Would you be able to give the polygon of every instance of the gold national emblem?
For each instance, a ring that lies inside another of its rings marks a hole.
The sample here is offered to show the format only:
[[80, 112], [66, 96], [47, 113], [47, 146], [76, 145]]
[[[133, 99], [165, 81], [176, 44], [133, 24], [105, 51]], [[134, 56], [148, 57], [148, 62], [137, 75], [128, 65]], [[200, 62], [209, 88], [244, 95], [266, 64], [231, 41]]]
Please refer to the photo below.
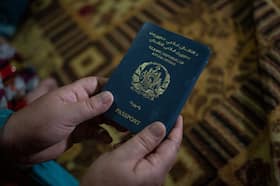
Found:
[[134, 91], [138, 94], [141, 95], [146, 98], [153, 101], [156, 97], [157, 98], [164, 93], [168, 86], [170, 82], [170, 76], [166, 68], [162, 65], [158, 63], [154, 62], [145, 62], [139, 66], [134, 73], [132, 77], [131, 88]]

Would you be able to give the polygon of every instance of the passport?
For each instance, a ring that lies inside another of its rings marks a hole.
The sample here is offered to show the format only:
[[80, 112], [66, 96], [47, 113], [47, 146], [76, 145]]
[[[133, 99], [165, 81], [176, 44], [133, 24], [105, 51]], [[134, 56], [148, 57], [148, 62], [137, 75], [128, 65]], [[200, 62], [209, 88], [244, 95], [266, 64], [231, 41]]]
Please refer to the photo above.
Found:
[[145, 23], [135, 38], [130, 48], [118, 66], [112, 74], [109, 80], [103, 89], [111, 92], [114, 97], [114, 102], [108, 111], [104, 113], [105, 118], [127, 129], [133, 133], [137, 133], [153, 122], [158, 121], [162, 122], [166, 128], [167, 134], [171, 131], [174, 126], [175, 122], [203, 69], [207, 63], [211, 52], [209, 48], [205, 45], [164, 29], [151, 23]]

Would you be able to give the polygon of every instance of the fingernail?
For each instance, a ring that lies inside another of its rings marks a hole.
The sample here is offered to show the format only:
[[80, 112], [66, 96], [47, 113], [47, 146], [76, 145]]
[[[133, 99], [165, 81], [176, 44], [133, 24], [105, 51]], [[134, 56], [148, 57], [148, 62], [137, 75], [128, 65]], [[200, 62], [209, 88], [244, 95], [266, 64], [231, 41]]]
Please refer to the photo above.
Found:
[[165, 135], [165, 127], [162, 123], [158, 122], [157, 122], [153, 124], [148, 128], [153, 135], [157, 137], [163, 137], [161, 136]]
[[101, 101], [103, 104], [108, 104], [106, 103], [112, 102], [112, 97], [113, 97], [111, 93], [108, 91], [103, 91], [105, 92], [101, 92], [98, 96], [99, 96]]

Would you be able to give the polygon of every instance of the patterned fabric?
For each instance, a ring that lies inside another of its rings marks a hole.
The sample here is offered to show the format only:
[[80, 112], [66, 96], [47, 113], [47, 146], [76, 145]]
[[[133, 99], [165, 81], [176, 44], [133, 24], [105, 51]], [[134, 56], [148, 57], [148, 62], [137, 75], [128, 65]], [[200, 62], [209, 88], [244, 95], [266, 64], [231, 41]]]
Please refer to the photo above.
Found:
[[39, 79], [33, 68], [27, 66], [23, 64], [23, 60], [20, 55], [16, 51], [16, 50], [7, 43], [3, 41], [0, 41], [0, 109], [8, 108], [12, 110], [16, 111], [25, 106], [26, 102], [25, 98], [26, 94], [32, 90], [37, 86]]
[[[62, 85], [85, 76], [94, 75], [108, 76], [115, 68], [129, 47], [134, 36], [145, 21], [151, 21], [173, 31], [200, 41], [210, 46], [214, 52], [211, 61], [203, 73], [182, 113], [185, 119], [184, 137], [178, 160], [167, 179], [165, 185], [170, 186], [202, 185], [217, 186], [230, 185], [267, 186], [280, 184], [280, 132], [280, 52], [280, 0], [242, 0], [237, 1], [225, 0], [120, 0], [112, 1], [90, 0], [38, 0], [31, 3], [31, 15], [14, 41], [15, 46], [37, 67], [41, 76], [53, 75]], [[80, 178], [92, 161], [101, 153], [111, 148], [91, 141], [83, 143], [76, 145], [62, 156], [59, 160], [63, 165], [75, 175]], [[112, 131], [112, 135], [117, 142], [121, 137], [118, 132]]]
[[[37, 86], [39, 80], [33, 68], [25, 66], [22, 59], [13, 47], [4, 41], [0, 45], [0, 130], [5, 125], [8, 119], [13, 114], [12, 110], [16, 111], [24, 107], [27, 103], [24, 97]], [[2, 168], [0, 171], [0, 185], [7, 186], [11, 185], [16, 186], [23, 186], [27, 185], [30, 186], [34, 185], [51, 186], [75, 186], [79, 185], [78, 181], [63, 168], [54, 161], [50, 161], [34, 165], [29, 169], [20, 169], [11, 164], [11, 162], [6, 162], [3, 156], [1, 156], [0, 161]]]

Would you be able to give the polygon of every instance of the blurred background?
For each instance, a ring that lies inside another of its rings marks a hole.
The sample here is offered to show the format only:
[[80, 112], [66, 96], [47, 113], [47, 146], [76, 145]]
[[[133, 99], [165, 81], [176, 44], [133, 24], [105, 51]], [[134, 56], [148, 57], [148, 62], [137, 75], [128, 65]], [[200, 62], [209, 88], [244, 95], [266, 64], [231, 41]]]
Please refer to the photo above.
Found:
[[[280, 0], [274, 0], [127, 0], [35, 0], [30, 4], [26, 17], [12, 42], [27, 62], [35, 66], [41, 77], [53, 76], [63, 85], [83, 77], [92, 75], [109, 77], [128, 49], [134, 37], [144, 22], [149, 21], [157, 24], [167, 29], [199, 41], [211, 47], [213, 52], [212, 57], [207, 67], [202, 74], [189, 100], [182, 112], [184, 119], [184, 137], [178, 160], [166, 180], [166, 186], [179, 186], [198, 185], [221, 186], [231, 185], [266, 186], [276, 184], [279, 176], [280, 138], [278, 133], [280, 125], [280, 52], [280, 10]], [[77, 144], [57, 160], [79, 179], [91, 163], [100, 154], [112, 148], [111, 146], [98, 144], [93, 141], [88, 141], [81, 144]], [[122, 139], [121, 135], [112, 129], [109, 129], [116, 143]]]

